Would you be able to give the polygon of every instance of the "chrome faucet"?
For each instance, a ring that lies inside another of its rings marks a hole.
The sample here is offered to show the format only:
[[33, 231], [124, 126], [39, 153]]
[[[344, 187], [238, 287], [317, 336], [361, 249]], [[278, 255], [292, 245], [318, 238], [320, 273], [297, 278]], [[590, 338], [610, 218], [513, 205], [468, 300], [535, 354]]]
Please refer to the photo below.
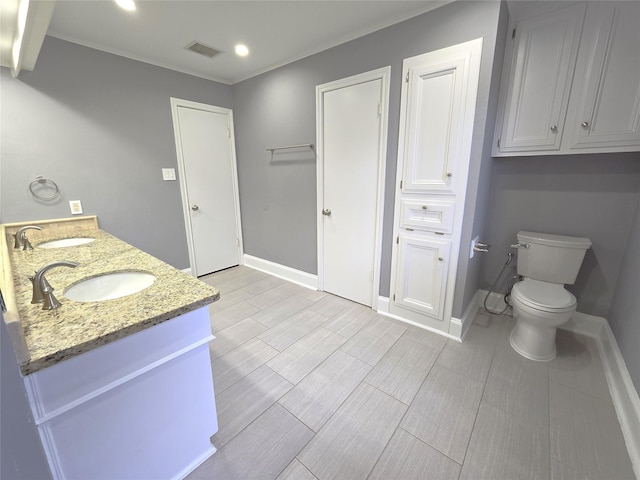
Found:
[[26, 236], [26, 230], [32, 229], [39, 230], [43, 230], [43, 228], [38, 226], [32, 225], [29, 225], [22, 227], [18, 230], [14, 236], [15, 237], [14, 246], [15, 249], [30, 250], [34, 250], [31, 244]]
[[44, 273], [53, 268], [63, 266], [74, 268], [80, 264], [72, 261], [57, 261], [46, 265], [36, 272], [34, 277], [29, 277], [33, 284], [32, 304], [43, 303], [43, 310], [50, 310], [58, 308], [61, 304], [55, 297], [53, 294], [53, 289], [44, 276]]

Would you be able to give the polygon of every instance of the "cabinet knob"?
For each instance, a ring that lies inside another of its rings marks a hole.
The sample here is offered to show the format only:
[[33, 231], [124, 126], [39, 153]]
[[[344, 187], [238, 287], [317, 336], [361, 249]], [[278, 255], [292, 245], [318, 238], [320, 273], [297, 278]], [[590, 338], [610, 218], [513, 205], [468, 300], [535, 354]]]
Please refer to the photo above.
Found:
[[444, 258], [442, 257], [438, 257], [438, 260], [441, 262], [445, 261], [444, 260]]
[[451, 172], [449, 172], [445, 175], [448, 177], [452, 177], [453, 175], [453, 173]]
[[589, 125], [589, 122], [585, 121], [581, 123], [581, 125], [584, 129], [588, 129]]
[[193, 211], [197, 211], [199, 210], [199, 206], [194, 204], [194, 205], [191, 206], [191, 208]]
[[557, 125], [554, 125], [550, 127], [550, 129], [552, 133], [556, 133], [558, 132], [558, 128]]
[[428, 210], [428, 206], [424, 205], [422, 207], [423, 210]]
[[331, 216], [331, 210], [329, 209], [323, 209], [322, 212], [323, 215], [327, 216]]

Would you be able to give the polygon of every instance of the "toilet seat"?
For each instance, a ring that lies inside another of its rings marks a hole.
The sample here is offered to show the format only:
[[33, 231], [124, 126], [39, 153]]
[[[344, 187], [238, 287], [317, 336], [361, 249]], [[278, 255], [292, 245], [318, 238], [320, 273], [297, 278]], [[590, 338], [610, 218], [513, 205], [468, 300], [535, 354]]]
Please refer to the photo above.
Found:
[[577, 302], [575, 296], [566, 290], [562, 285], [539, 281], [530, 279], [515, 283], [511, 292], [512, 299], [536, 310], [552, 313], [563, 313], [575, 310]]

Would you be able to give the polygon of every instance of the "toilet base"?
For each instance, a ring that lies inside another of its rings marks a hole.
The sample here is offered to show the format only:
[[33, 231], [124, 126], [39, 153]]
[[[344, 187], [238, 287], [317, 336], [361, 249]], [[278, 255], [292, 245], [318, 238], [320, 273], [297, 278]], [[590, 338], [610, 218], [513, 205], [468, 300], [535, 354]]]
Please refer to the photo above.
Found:
[[536, 361], [552, 361], [556, 356], [556, 349], [555, 340], [557, 327], [553, 326], [534, 326], [520, 319], [516, 319], [516, 323], [513, 328], [509, 339], [512, 348], [523, 357]]

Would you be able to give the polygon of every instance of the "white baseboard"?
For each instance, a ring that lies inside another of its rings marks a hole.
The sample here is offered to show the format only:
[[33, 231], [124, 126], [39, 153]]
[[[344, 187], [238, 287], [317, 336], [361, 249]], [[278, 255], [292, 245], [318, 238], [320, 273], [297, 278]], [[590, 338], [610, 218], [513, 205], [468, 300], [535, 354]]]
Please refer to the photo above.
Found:
[[188, 268], [182, 269], [181, 271], [191, 276], [193, 276], [192, 270], [189, 266]]
[[389, 307], [390, 301], [388, 297], [378, 296], [378, 302], [377, 313], [383, 316], [397, 320], [407, 324], [421, 328], [459, 342], [461, 341], [461, 338], [452, 335], [443, 331], [432, 328], [407, 319], [391, 313], [389, 311]]
[[640, 480], [640, 398], [636, 390], [608, 321], [604, 318], [576, 312], [569, 322], [561, 327], [566, 330], [594, 338], [596, 342], [615, 409], [623, 434], [636, 477]]
[[481, 298], [482, 292], [478, 289], [464, 311], [461, 319], [452, 316], [450, 330], [451, 335], [458, 338], [462, 341], [473, 321], [479, 309], [482, 302]]
[[318, 287], [318, 279], [317, 275], [310, 274], [296, 269], [246, 254], [243, 255], [243, 264], [246, 266], [302, 286], [316, 291]]

